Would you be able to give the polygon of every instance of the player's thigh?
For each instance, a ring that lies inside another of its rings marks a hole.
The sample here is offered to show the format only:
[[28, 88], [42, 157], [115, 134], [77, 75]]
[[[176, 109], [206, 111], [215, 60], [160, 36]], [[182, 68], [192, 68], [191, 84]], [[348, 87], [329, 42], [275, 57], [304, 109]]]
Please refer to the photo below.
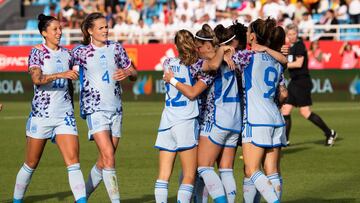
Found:
[[251, 143], [243, 143], [242, 146], [243, 153], [243, 157], [245, 168], [245, 175], [246, 177], [250, 177], [253, 173], [259, 170], [260, 170], [261, 165], [265, 152], [265, 148], [259, 147]]
[[47, 139], [39, 139], [33, 138], [28, 136], [26, 140], [26, 148], [25, 163], [31, 168], [35, 169], [37, 166], [40, 160], [45, 146], [47, 141]]
[[235, 155], [236, 153], [237, 148], [235, 147], [225, 147], [222, 151], [221, 155], [219, 157], [219, 162], [218, 167], [221, 168], [233, 168]]
[[272, 148], [266, 149], [264, 161], [264, 170], [266, 175], [270, 175], [276, 173], [280, 173], [280, 156], [281, 148], [279, 147], [275, 148]]
[[222, 147], [212, 142], [208, 137], [204, 136], [200, 136], [198, 148], [198, 166], [213, 166], [216, 160], [222, 149]]
[[58, 134], [56, 137], [56, 142], [63, 157], [64, 161], [67, 167], [68, 166], [79, 162], [79, 143], [77, 135], [67, 134]]
[[183, 183], [186, 184], [193, 184], [195, 179], [196, 172], [197, 166], [197, 147], [194, 148], [182, 151], [179, 151], [178, 153], [180, 157], [183, 174]]

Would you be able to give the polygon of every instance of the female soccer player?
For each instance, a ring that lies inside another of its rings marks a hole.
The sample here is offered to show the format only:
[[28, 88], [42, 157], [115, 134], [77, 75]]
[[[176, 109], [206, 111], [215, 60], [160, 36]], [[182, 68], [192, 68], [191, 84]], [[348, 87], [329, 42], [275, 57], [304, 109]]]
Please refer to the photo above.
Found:
[[[249, 198], [249, 194], [255, 197], [256, 191], [250, 194], [246, 188], [248, 184], [254, 184], [256, 188], [261, 194], [267, 202], [280, 202], [281, 187], [279, 171], [280, 147], [286, 145], [284, 121], [274, 99], [276, 90], [280, 82], [281, 76], [283, 70], [281, 64], [267, 53], [260, 52], [256, 52], [251, 55], [250, 60], [243, 73], [243, 77], [245, 93], [244, 129], [242, 133], [243, 153], [245, 168], [244, 191], [244, 196], [245, 202], [252, 202], [253, 199]], [[285, 34], [282, 28], [276, 27], [275, 21], [270, 19], [264, 20], [259, 19], [250, 24], [247, 34], [247, 38], [248, 42], [252, 48], [258, 44], [280, 49], [276, 44], [283, 46], [285, 39]], [[263, 159], [265, 159], [264, 164], [264, 169], [268, 177], [267, 177], [260, 171]], [[240, 59], [239, 54], [236, 53], [233, 58], [236, 65]], [[270, 53], [274, 51], [267, 49], [263, 49]], [[283, 64], [287, 61], [280, 60]], [[273, 184], [268, 185], [269, 181]]]
[[50, 139], [56, 142], [67, 166], [70, 186], [76, 201], [77, 202], [86, 202], [85, 185], [79, 162], [79, 147], [77, 134], [78, 134], [73, 110], [72, 97], [69, 88], [71, 85], [71, 80], [77, 80], [78, 74], [75, 70], [70, 70], [70, 63], [71, 59], [70, 54], [65, 48], [59, 46], [62, 33], [62, 29], [58, 20], [51, 16], [46, 16], [41, 13], [38, 17], [39, 22], [38, 27], [40, 34], [45, 38], [45, 43], [37, 46], [32, 49], [29, 57], [29, 70], [34, 86], [34, 96], [32, 102], [32, 110], [28, 119], [26, 127], [26, 136], [27, 141], [25, 162], [17, 175], [14, 192], [13, 203], [23, 202], [24, 195], [33, 173], [39, 162], [47, 140]]
[[74, 65], [79, 65], [79, 74], [81, 87], [80, 98], [80, 104], [81, 116], [86, 119], [89, 130], [89, 140], [95, 140], [99, 153], [98, 159], [91, 171], [86, 185], [87, 197], [93, 192], [103, 178], [109, 196], [112, 202], [120, 202], [115, 166], [115, 159], [114, 155], [121, 135], [122, 114], [121, 95], [121, 87], [119, 82], [127, 78], [133, 81], [137, 79], [137, 73], [123, 47], [118, 43], [108, 41], [108, 33], [109, 29], [105, 17], [99, 13], [92, 13], [86, 17], [82, 24], [81, 28], [84, 36], [83, 44], [73, 50], [73, 55]]
[[[230, 47], [224, 47], [218, 51], [214, 59], [210, 61], [198, 60], [198, 57], [194, 41], [194, 37], [188, 30], [181, 30], [176, 33], [175, 41], [179, 54], [179, 58], [169, 58], [164, 63], [164, 71], [169, 77], [164, 76], [165, 81], [167, 78], [166, 91], [166, 100], [160, 124], [159, 131], [155, 146], [160, 150], [159, 155], [159, 175], [155, 185], [155, 194], [156, 202], [167, 202], [167, 193], [168, 181], [172, 171], [176, 153], [179, 153], [182, 165], [183, 177], [178, 193], [178, 202], [190, 202], [192, 194], [197, 165], [197, 143], [199, 131], [199, 126], [197, 118], [199, 114], [197, 96], [207, 88], [213, 81], [214, 77], [201, 71], [203, 68], [212, 67], [217, 67], [223, 59], [223, 52]], [[176, 89], [177, 88], [184, 90], [184, 95]], [[192, 88], [185, 88], [186, 84]]]

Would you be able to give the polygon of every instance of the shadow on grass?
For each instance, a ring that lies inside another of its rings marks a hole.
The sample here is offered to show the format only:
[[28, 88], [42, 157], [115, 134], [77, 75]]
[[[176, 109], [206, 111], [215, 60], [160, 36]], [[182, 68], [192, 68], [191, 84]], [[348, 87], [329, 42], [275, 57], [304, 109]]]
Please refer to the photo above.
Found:
[[[72, 192], [70, 191], [62, 191], [64, 192], [60, 192], [51, 194], [47, 194], [33, 195], [25, 197], [24, 202], [29, 203], [33, 203], [45, 201], [50, 199], [54, 199], [54, 201], [59, 202], [65, 202], [65, 198], [72, 196]], [[13, 202], [12, 198], [11, 200], [6, 200], [5, 203], [11, 203]]]
[[283, 148], [281, 152], [281, 153], [285, 155], [286, 154], [291, 154], [307, 150], [311, 148], [312, 147], [295, 147], [291, 146], [289, 147]]
[[284, 203], [353, 203], [357, 202], [357, 199], [353, 198], [349, 198], [333, 199], [325, 199], [309, 198], [305, 198], [303, 199], [294, 200], [288, 201], [281, 201]]
[[[153, 194], [151, 194], [146, 195], [141, 196], [143, 197], [128, 199], [122, 199], [121, 202], [124, 203], [155, 203], [155, 198]], [[177, 198], [178, 197], [174, 196], [168, 198], [168, 202], [176, 202]]]
[[[291, 143], [291, 145], [289, 147], [291, 148], [293, 146], [297, 146], [307, 144], [314, 144], [321, 145], [325, 146], [325, 136], [323, 139], [312, 141], [303, 142]], [[344, 139], [340, 137], [341, 138], [337, 138], [335, 142], [335, 146], [339, 141], [340, 143], [343, 139], [344, 141]]]

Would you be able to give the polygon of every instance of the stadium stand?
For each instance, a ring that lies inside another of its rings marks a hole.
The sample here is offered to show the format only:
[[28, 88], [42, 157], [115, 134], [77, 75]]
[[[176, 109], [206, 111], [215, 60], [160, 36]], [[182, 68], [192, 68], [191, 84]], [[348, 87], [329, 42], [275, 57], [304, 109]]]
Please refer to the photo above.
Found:
[[[7, 23], [0, 24], [1, 30], [14, 30], [11, 34], [0, 32], [0, 40], [2, 44], [15, 45], [29, 45], [41, 42], [41, 38], [37, 33], [37, 23], [36, 18], [39, 13], [56, 16], [65, 28], [63, 41], [73, 43], [81, 39], [79, 30], [81, 22], [88, 12], [102, 12], [106, 17], [111, 28], [111, 38], [128, 43], [169, 42], [173, 37], [174, 32], [181, 28], [189, 29], [193, 31], [199, 29], [203, 23], [216, 24], [221, 23], [228, 27], [235, 19], [246, 25], [258, 17], [265, 18], [269, 16], [277, 19], [280, 25], [285, 26], [291, 22], [299, 25], [301, 34], [306, 38], [312, 40], [321, 39], [360, 40], [359, 25], [355, 25], [360, 14], [359, 0], [340, 1], [336, 0], [319, 0], [318, 8], [303, 1], [286, 0], [240, 1], [233, 0], [225, 1], [205, 0], [115, 0], [111, 1], [99, 0], [82, 0], [78, 1], [70, 0], [23, 0], [25, 14], [20, 18], [19, 4], [17, 9], [13, 5], [12, 8], [18, 11], [8, 17]], [[3, 1], [0, 9], [9, 9], [3, 7], [13, 1]], [[29, 33], [20, 34], [15, 30], [28, 30]], [[357, 9], [352, 9], [350, 14], [350, 6], [357, 6]]]

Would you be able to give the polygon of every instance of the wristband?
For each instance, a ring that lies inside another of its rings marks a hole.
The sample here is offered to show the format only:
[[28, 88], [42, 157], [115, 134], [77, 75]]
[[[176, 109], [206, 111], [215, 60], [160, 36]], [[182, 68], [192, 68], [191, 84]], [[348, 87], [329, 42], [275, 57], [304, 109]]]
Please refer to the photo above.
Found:
[[175, 88], [176, 86], [176, 85], [179, 81], [173, 77], [170, 79], [170, 84], [174, 86]]

